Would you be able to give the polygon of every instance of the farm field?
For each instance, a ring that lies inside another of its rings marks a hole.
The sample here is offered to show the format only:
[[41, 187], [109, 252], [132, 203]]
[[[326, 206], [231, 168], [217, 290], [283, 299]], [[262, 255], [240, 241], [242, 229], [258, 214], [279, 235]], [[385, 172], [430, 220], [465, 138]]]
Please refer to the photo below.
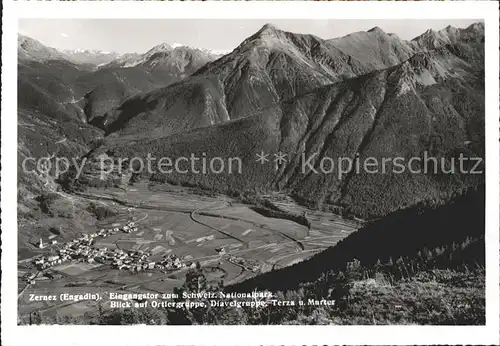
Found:
[[[118, 269], [107, 264], [72, 261], [59, 264], [40, 272], [32, 284], [24, 282], [23, 276], [37, 271], [25, 260], [19, 263], [19, 288], [19, 315], [25, 316], [34, 311], [51, 316], [63, 316], [75, 310], [82, 314], [97, 308], [97, 302], [91, 299], [76, 302], [66, 301], [30, 301], [30, 295], [48, 295], [98, 293], [102, 296], [100, 308], [107, 307], [108, 292], [170, 293], [184, 282], [185, 274], [194, 263], [199, 263], [209, 281], [233, 284], [262, 273], [291, 265], [309, 257], [336, 243], [357, 229], [357, 224], [327, 213], [311, 212], [311, 228], [286, 219], [266, 217], [252, 209], [251, 205], [242, 204], [225, 196], [204, 196], [192, 193], [187, 189], [175, 187], [169, 191], [152, 189], [144, 183], [138, 183], [127, 190], [117, 188], [102, 190], [88, 190], [86, 198], [93, 198], [100, 203], [112, 205], [120, 209], [119, 215], [104, 220], [87, 229], [89, 233], [121, 226], [131, 220], [137, 222], [137, 230], [129, 233], [118, 232], [105, 237], [96, 237], [92, 246], [100, 250], [149, 253], [149, 261], [159, 261], [166, 256], [174, 255], [187, 265], [175, 270], [163, 270], [155, 268], [138, 272]], [[304, 207], [294, 206], [298, 210]]]

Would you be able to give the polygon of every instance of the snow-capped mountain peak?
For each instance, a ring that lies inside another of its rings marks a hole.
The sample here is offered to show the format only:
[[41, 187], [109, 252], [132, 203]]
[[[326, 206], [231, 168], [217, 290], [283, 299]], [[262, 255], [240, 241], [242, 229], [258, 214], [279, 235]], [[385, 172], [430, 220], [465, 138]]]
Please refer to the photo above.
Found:
[[115, 52], [111, 51], [103, 51], [95, 49], [86, 49], [79, 48], [75, 49], [62, 50], [64, 54], [69, 57], [70, 60], [76, 63], [100, 65], [106, 64], [114, 60], [120, 56], [120, 53]]
[[186, 47], [186, 45], [179, 43], [172, 43], [171, 45], [173, 49], [180, 47]]

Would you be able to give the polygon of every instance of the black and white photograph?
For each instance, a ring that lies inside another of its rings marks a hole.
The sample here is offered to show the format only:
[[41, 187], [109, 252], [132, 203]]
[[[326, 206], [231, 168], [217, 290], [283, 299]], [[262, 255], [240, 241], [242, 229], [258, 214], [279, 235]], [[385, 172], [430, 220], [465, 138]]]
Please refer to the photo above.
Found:
[[[448, 326], [487, 326], [488, 289], [487, 272], [498, 273], [498, 238], [487, 238], [491, 214], [498, 218], [498, 201], [491, 207], [491, 199], [490, 168], [498, 180], [498, 147], [488, 147], [489, 140], [498, 146], [498, 98], [487, 96], [486, 77], [494, 72], [486, 61], [487, 21], [479, 17], [406, 18], [372, 19], [285, 18], [268, 13], [267, 18], [17, 18], [17, 119], [17, 147], [16, 190], [17, 232], [12, 232], [17, 246], [17, 327], [119, 325], [166, 326]], [[488, 124], [496, 126], [496, 138], [488, 137]], [[496, 113], [490, 114], [486, 101], [496, 103]], [[497, 262], [493, 264], [487, 255], [491, 245]], [[498, 328], [498, 294], [495, 308]]]

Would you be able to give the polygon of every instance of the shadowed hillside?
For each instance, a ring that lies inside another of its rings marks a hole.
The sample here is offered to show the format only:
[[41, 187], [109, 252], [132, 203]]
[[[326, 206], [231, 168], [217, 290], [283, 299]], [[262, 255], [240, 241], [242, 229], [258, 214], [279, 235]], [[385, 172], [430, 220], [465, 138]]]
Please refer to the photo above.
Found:
[[329, 272], [333, 273], [343, 270], [347, 264], [355, 259], [364, 267], [369, 268], [373, 266], [379, 261], [383, 263], [394, 262], [400, 257], [408, 263], [422, 257], [427, 257], [430, 250], [445, 248], [452, 253], [466, 240], [478, 242], [473, 251], [464, 253], [463, 257], [451, 255], [447, 257], [439, 253], [439, 258], [432, 262], [432, 266], [441, 267], [440, 260], [444, 263], [454, 263], [453, 266], [464, 263], [472, 266], [484, 264], [485, 196], [484, 184], [477, 190], [472, 190], [465, 194], [455, 198], [449, 204], [437, 207], [427, 205], [423, 203], [397, 212], [375, 221], [352, 234], [332, 247], [306, 261], [297, 264], [274, 272], [270, 272], [227, 288], [231, 291], [250, 291], [256, 288], [260, 290], [268, 289], [272, 291], [294, 289], [305, 283], [312, 283]]

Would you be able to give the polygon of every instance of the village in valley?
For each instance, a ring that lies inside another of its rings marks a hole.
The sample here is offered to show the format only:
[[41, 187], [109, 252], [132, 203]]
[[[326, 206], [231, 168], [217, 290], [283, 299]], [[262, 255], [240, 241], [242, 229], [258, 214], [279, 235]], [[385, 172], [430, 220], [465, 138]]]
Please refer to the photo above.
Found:
[[[75, 233], [70, 227], [47, 225], [46, 231], [26, 239], [25, 250], [19, 260], [19, 292], [18, 296], [21, 318], [26, 324], [30, 313], [36, 311], [48, 319], [69, 314], [76, 316], [97, 309], [95, 301], [83, 300], [73, 302], [31, 301], [30, 295], [59, 294], [84, 295], [90, 293], [106, 297], [109, 291], [170, 293], [183, 285], [189, 270], [197, 269], [202, 271], [208, 282], [227, 285], [299, 262], [334, 244], [355, 230], [356, 224], [331, 214], [308, 212], [311, 228], [288, 219], [268, 217], [259, 213], [246, 204], [219, 196], [201, 196], [186, 188], [157, 186], [138, 181], [133, 187], [100, 189], [95, 187], [77, 198], [94, 201], [116, 210], [116, 214], [97, 221], [89, 221], [83, 230]], [[296, 204], [283, 199], [278, 206], [297, 214], [303, 211]], [[103, 309], [111, 309], [108, 298], [104, 298]]]
[[[189, 266], [194, 266], [194, 263], [190, 261], [185, 261], [173, 254], [164, 255], [160, 261], [153, 261], [147, 260], [152, 254], [140, 250], [136, 251], [125, 251], [121, 249], [116, 249], [112, 250], [105, 247], [98, 248], [94, 246], [95, 240], [97, 237], [105, 238], [118, 232], [129, 233], [138, 231], [138, 227], [132, 220], [122, 227], [116, 227], [108, 229], [101, 229], [97, 232], [84, 234], [80, 237], [71, 241], [58, 246], [58, 254], [37, 257], [32, 262], [36, 267], [40, 271], [71, 261], [84, 262], [91, 264], [96, 263], [109, 265], [113, 268], [120, 270], [128, 270], [134, 272], [138, 272], [142, 270], [152, 270], [154, 269], [167, 271], [176, 270]], [[25, 278], [28, 283], [35, 284], [35, 279], [38, 273], [28, 273]], [[38, 246], [41, 250], [46, 247], [41, 237]], [[57, 240], [52, 240], [49, 245], [57, 245]]]
[[[43, 249], [57, 247], [57, 250], [52, 250], [50, 254], [36, 256], [31, 262], [37, 271], [25, 273], [24, 279], [27, 284], [34, 285], [42, 272], [47, 279], [55, 278], [48, 270], [66, 263], [85, 263], [91, 265], [107, 265], [114, 269], [127, 271], [134, 273], [154, 270], [167, 273], [185, 268], [195, 268], [196, 264], [191, 256], [179, 257], [172, 253], [164, 254], [160, 259], [152, 260], [152, 251], [147, 251], [117, 248], [113, 249], [96, 245], [96, 241], [121, 232], [127, 234], [139, 231], [138, 226], [133, 220], [124, 225], [107, 229], [103, 228], [96, 232], [83, 234], [77, 238], [65, 243], [58, 244], [57, 240], [51, 239], [45, 242], [40, 238], [37, 247]], [[248, 272], [257, 273], [261, 268], [260, 262], [228, 253], [226, 247], [219, 246], [214, 249], [216, 254], [222, 259]]]

